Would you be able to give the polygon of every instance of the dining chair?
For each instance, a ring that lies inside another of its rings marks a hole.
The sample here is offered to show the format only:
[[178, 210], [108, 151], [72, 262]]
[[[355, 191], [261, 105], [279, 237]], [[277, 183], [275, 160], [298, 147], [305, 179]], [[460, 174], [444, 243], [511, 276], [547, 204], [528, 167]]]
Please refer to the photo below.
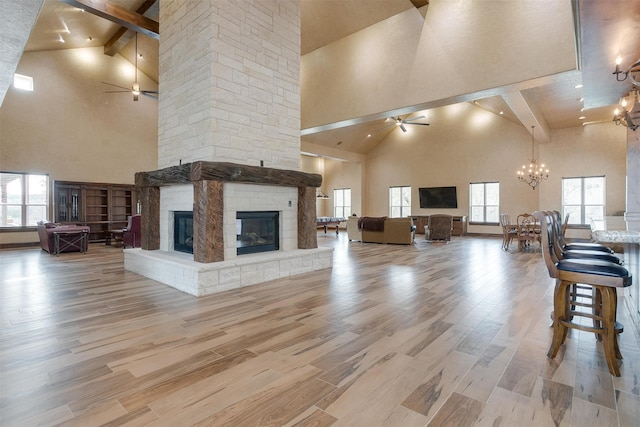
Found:
[[517, 226], [517, 236], [519, 248], [520, 250], [524, 250], [525, 248], [529, 247], [531, 242], [537, 241], [541, 244], [539, 226], [535, 217], [527, 212], [522, 214], [518, 215], [516, 224]]
[[507, 251], [512, 241], [517, 238], [517, 226], [511, 223], [510, 215], [507, 213], [503, 213], [499, 215], [500, 219], [500, 223], [503, 231], [503, 238], [502, 249]]

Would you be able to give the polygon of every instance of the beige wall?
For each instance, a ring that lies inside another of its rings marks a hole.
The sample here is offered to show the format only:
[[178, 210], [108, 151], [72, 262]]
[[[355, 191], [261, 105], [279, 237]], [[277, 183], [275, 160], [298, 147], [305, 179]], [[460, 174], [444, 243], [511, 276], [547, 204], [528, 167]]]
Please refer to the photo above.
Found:
[[[157, 169], [157, 101], [143, 96], [135, 103], [129, 93], [105, 94], [106, 90], [116, 89], [100, 83], [104, 81], [127, 87], [134, 82], [133, 66], [120, 55], [113, 57], [105, 56], [101, 48], [93, 48], [24, 53], [16, 72], [34, 77], [34, 92], [24, 92], [10, 86], [0, 110], [0, 170], [5, 171], [49, 174], [51, 183], [55, 180], [81, 181], [134, 184], [134, 172]], [[35, 233], [11, 233], [0, 233], [0, 244], [37, 241]], [[156, 90], [158, 85], [139, 72], [138, 79], [143, 89]]]
[[362, 200], [363, 190], [362, 185], [363, 181], [362, 176], [362, 165], [359, 163], [347, 162], [330, 159], [325, 159], [325, 166], [324, 185], [330, 198], [324, 202], [324, 211], [326, 216], [333, 216], [334, 206], [333, 189], [351, 188], [351, 211], [349, 215], [355, 213], [360, 217], [362, 214]]
[[351, 213], [356, 213], [360, 216], [362, 212], [363, 178], [363, 167], [361, 163], [301, 155], [301, 171], [309, 173], [316, 173], [322, 175], [323, 181], [319, 190], [331, 197], [328, 199], [317, 199], [316, 204], [316, 208], [317, 216], [333, 216], [334, 206], [333, 189], [349, 188], [352, 190]]
[[[133, 83], [133, 66], [121, 56], [110, 57], [103, 54], [102, 47], [41, 52], [28, 52], [23, 55], [16, 72], [34, 77], [34, 92], [26, 92], [10, 87], [0, 111], [0, 169], [5, 171], [49, 173], [51, 180], [85, 181], [132, 184], [137, 171], [155, 169], [157, 156], [157, 101], [141, 96], [139, 102], [133, 102], [130, 93], [105, 94], [106, 90], [118, 89], [99, 83], [104, 81], [127, 87]], [[143, 89], [156, 90], [158, 86], [140, 73], [138, 79]], [[129, 75], [123, 75], [122, 69], [129, 70]]]
[[467, 94], [577, 69], [573, 17], [570, 2], [553, 0], [529, 1], [499, 1], [431, 0], [425, 19], [415, 7], [305, 55], [301, 63], [302, 125], [303, 129], [416, 105], [428, 107], [450, 104], [448, 100]]
[[[531, 156], [531, 135], [521, 126], [467, 103], [463, 103], [422, 112], [431, 126], [427, 127], [408, 126], [408, 133], [395, 130], [366, 156], [365, 187], [359, 195], [355, 184], [355, 190], [352, 197], [363, 200], [363, 209], [359, 214], [374, 216], [388, 215], [388, 188], [392, 186], [412, 186], [412, 214], [425, 215], [433, 213], [445, 213], [468, 216], [469, 208], [468, 185], [472, 182], [498, 181], [501, 185], [500, 211], [516, 216], [523, 212], [532, 212], [538, 209], [561, 209], [561, 177], [605, 175], [607, 179], [607, 214], [625, 210], [626, 129], [608, 123], [552, 131], [550, 143], [536, 145], [536, 151], [551, 171], [550, 178], [535, 191], [515, 178], [515, 172]], [[458, 209], [419, 209], [418, 187], [456, 186], [458, 191]], [[468, 232], [501, 234], [499, 227], [483, 226], [470, 226]], [[325, 182], [333, 180], [329, 169], [325, 167]], [[348, 170], [350, 163], [345, 163], [341, 170]], [[336, 172], [342, 179], [342, 173]]]

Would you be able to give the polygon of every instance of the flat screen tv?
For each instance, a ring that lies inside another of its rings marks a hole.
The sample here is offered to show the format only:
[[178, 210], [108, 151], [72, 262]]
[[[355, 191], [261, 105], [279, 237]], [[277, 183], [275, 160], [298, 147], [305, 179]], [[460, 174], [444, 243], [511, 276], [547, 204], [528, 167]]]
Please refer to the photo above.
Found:
[[441, 187], [419, 188], [420, 208], [457, 208], [457, 195], [455, 186], [451, 186], [449, 187]]

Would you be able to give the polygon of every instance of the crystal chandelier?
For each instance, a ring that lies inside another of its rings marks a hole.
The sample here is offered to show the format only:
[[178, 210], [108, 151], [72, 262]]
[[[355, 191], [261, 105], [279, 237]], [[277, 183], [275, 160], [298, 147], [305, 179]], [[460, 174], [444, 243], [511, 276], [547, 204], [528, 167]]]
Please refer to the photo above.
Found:
[[542, 180], [548, 179], [549, 174], [549, 170], [544, 168], [546, 167], [542, 162], [539, 166], [534, 154], [534, 130], [535, 126], [531, 126], [532, 130], [531, 134], [532, 136], [532, 155], [528, 167], [524, 164], [521, 169], [517, 171], [517, 178], [521, 181], [527, 183], [534, 191], [539, 184], [540, 184]]

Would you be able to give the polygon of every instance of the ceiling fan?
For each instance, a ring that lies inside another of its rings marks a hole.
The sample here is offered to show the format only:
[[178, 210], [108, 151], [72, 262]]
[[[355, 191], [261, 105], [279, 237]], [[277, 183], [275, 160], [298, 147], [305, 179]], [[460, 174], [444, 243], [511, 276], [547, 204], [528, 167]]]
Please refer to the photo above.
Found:
[[155, 91], [141, 90], [138, 81], [138, 68], [137, 64], [138, 56], [138, 34], [136, 31], [135, 38], [135, 73], [134, 82], [131, 89], [117, 85], [106, 82], [101, 82], [101, 83], [122, 89], [123, 90], [119, 90], [105, 91], [105, 93], [133, 93], [133, 101], [137, 101], [140, 94], [156, 99], [158, 99], [159, 92]]
[[413, 123], [417, 120], [425, 118], [425, 116], [420, 116], [411, 118], [407, 118], [403, 119], [399, 116], [395, 117], [391, 117], [385, 120], [392, 120], [394, 123], [385, 126], [377, 131], [383, 130], [395, 125], [400, 127], [403, 132], [407, 132], [405, 125], [412, 125], [429, 126], [429, 123]]

